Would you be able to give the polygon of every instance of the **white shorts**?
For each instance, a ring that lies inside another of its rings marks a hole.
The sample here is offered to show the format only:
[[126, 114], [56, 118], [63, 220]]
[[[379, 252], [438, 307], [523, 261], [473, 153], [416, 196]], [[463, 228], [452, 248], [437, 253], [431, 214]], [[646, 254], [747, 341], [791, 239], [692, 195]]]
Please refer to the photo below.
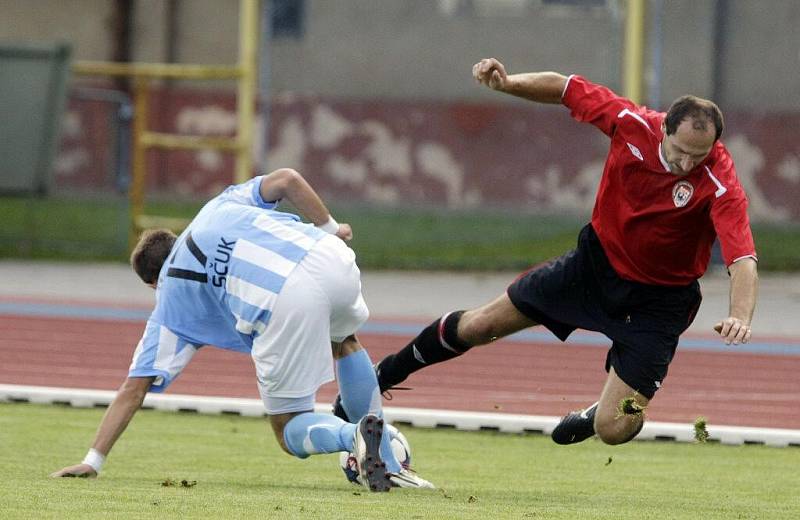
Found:
[[[252, 353], [261, 395], [268, 412], [270, 412], [269, 398], [307, 398], [315, 393], [321, 385], [334, 380], [333, 360], [331, 341], [339, 342], [356, 332], [370, 315], [361, 293], [360, 272], [355, 262], [355, 253], [333, 234], [321, 239], [308, 253], [287, 279], [275, 303], [270, 320], [265, 329], [253, 342]], [[281, 407], [285, 409], [285, 401]]]

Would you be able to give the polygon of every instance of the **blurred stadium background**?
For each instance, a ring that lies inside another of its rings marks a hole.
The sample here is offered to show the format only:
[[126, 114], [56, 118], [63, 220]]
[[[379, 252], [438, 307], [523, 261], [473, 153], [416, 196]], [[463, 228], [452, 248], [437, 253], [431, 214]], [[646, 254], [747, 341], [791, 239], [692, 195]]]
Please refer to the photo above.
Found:
[[[357, 232], [356, 248], [365, 267], [489, 269], [520, 268], [563, 251], [591, 208], [606, 149], [605, 137], [571, 120], [564, 109], [533, 105], [477, 87], [471, 78], [471, 65], [481, 57], [498, 56], [512, 72], [550, 70], [584, 75], [659, 109], [684, 92], [715, 99], [727, 115], [726, 141], [750, 198], [763, 270], [800, 268], [800, 227], [800, 74], [800, 6], [793, 0], [771, 0], [769, 9], [748, 0], [262, 0], [39, 0], [31, 2], [0, 0], [0, 102], [4, 123], [0, 135], [0, 218], [3, 256], [100, 259], [125, 259], [132, 226], [165, 223], [177, 227], [206, 199], [237, 179], [277, 167], [293, 167], [308, 177], [338, 213], [354, 221]], [[141, 64], [115, 68], [106, 62]]]

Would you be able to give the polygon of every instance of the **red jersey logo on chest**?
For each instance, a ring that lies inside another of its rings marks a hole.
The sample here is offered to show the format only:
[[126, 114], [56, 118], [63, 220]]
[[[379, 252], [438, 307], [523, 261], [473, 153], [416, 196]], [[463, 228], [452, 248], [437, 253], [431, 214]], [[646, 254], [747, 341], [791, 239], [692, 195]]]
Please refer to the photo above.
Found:
[[674, 205], [679, 208], [686, 206], [694, 192], [694, 188], [692, 184], [685, 180], [680, 180], [673, 185], [672, 196]]

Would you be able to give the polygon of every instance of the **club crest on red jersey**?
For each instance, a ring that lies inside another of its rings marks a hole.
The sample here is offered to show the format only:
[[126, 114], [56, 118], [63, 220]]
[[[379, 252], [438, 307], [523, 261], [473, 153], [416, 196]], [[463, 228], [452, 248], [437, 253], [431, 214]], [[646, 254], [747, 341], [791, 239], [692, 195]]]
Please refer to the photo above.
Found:
[[675, 183], [672, 192], [672, 196], [675, 206], [679, 208], [686, 206], [693, 194], [694, 189], [691, 183], [684, 180], [682, 180]]

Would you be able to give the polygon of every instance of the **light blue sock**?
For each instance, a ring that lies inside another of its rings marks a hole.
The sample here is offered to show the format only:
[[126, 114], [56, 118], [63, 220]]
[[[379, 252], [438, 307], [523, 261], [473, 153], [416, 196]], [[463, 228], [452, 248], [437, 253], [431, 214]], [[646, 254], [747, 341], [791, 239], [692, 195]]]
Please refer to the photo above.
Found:
[[293, 454], [299, 458], [306, 458], [312, 454], [341, 452], [342, 451], [353, 451], [353, 440], [356, 428], [355, 424], [348, 423], [333, 415], [312, 413], [304, 413], [294, 417], [285, 425], [283, 435], [285, 444]]
[[336, 360], [337, 379], [343, 407], [350, 421], [357, 422], [368, 413], [382, 416], [381, 398], [376, 375], [367, 351], [363, 349]]
[[[338, 384], [344, 410], [350, 420], [356, 422], [369, 413], [383, 417], [381, 399], [377, 378], [367, 351], [363, 349], [336, 360], [336, 367]], [[385, 463], [389, 472], [396, 473], [400, 471], [401, 466], [391, 449], [390, 444], [391, 437], [389, 429], [385, 428], [380, 448], [380, 456]]]

